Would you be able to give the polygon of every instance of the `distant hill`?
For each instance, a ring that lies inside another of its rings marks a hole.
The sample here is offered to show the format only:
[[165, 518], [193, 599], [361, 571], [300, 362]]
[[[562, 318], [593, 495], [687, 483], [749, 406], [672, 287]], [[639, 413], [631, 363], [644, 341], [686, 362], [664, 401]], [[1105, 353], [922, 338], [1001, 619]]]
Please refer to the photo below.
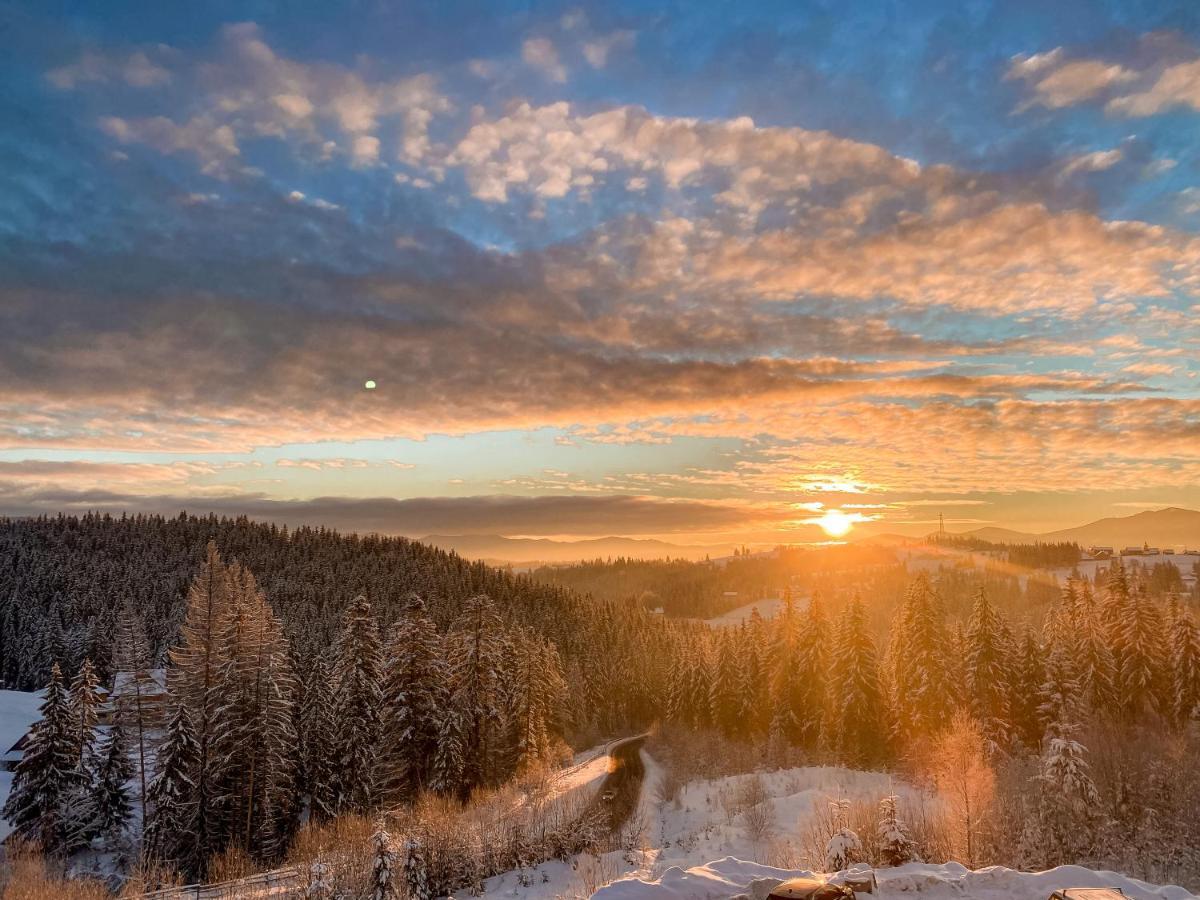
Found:
[[572, 541], [558, 541], [550, 539], [514, 538], [491, 534], [468, 534], [464, 535], [431, 535], [421, 538], [421, 542], [446, 550], [453, 550], [463, 557], [491, 562], [529, 565], [535, 563], [566, 563], [612, 557], [623, 557], [637, 559], [658, 559], [665, 558], [699, 560], [708, 555], [718, 557], [732, 553], [733, 545], [715, 545], [711, 546], [679, 545], [659, 540], [610, 537]]
[[1082, 545], [1091, 544], [1118, 546], [1139, 545], [1147, 542], [1152, 546], [1169, 547], [1177, 545], [1200, 545], [1200, 511], [1171, 507], [1157, 510], [1150, 510], [1123, 517], [1108, 517], [1083, 526], [1048, 533], [1042, 536], [1042, 540], [1059, 541], [1076, 541]]
[[1155, 510], [1149, 510], [1122, 517], [1109, 517], [1080, 526], [1037, 534], [1019, 532], [1001, 528], [989, 527], [968, 531], [963, 534], [998, 543], [1061, 542], [1076, 542], [1082, 546], [1095, 545], [1119, 547], [1147, 544], [1160, 547], [1200, 546], [1200, 511], [1173, 507]]

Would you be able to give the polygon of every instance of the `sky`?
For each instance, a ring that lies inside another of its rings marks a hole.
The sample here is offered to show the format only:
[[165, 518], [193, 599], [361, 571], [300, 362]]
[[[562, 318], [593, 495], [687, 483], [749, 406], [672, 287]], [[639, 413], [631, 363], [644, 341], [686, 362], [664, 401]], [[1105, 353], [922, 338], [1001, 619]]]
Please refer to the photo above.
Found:
[[866, 534], [994, 525], [1039, 531], [1166, 505], [1200, 507], [1200, 5], [1191, 0], [689, 3], [232, 2], [174, 3], [0, 3], [0, 513], [205, 510], [406, 535], [480, 533], [571, 538], [616, 534], [694, 543], [818, 541], [821, 520]]

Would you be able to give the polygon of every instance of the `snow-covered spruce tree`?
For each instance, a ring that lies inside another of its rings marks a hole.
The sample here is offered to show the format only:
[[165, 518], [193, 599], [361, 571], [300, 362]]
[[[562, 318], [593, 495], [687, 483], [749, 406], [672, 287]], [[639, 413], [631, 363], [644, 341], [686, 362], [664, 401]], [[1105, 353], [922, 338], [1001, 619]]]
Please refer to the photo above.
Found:
[[235, 564], [230, 574], [233, 587], [231, 610], [222, 633], [224, 656], [218, 674], [223, 701], [216, 712], [219, 736], [213, 745], [219, 777], [220, 803], [227, 839], [259, 858], [268, 859], [278, 854], [289, 837], [295, 808], [294, 789], [296, 738], [293, 726], [294, 679], [282, 627], [250, 571]]
[[846, 607], [836, 627], [829, 673], [830, 695], [833, 709], [831, 733], [833, 747], [841, 763], [852, 766], [869, 765], [880, 761], [885, 755], [885, 736], [881, 734], [880, 723], [887, 719], [874, 643], [868, 635], [862, 603], [856, 595]]
[[147, 789], [148, 804], [143, 841], [144, 855], [174, 866], [186, 873], [196, 872], [203, 862], [196, 843], [198, 810], [196, 776], [200, 763], [200, 748], [193, 732], [188, 707], [177, 703], [172, 711], [165, 738], [158, 750], [156, 772]]
[[709, 698], [710, 714], [714, 725], [727, 737], [731, 737], [740, 731], [740, 712], [738, 699], [739, 683], [739, 663], [731, 629], [722, 629], [716, 637], [716, 661], [714, 666]]
[[405, 842], [403, 874], [405, 887], [409, 900], [433, 900], [434, 894], [429, 877], [429, 868], [424, 846], [420, 837], [413, 835]]
[[795, 690], [790, 700], [793, 705], [792, 712], [798, 724], [797, 743], [808, 752], [817, 750], [824, 736], [825, 718], [829, 702], [828, 668], [829, 630], [820, 597], [814, 594], [809, 601], [807, 609], [800, 619], [795, 651]]
[[687, 671], [687, 705], [690, 715], [688, 723], [692, 728], [706, 728], [712, 725], [708, 699], [711, 695], [715, 664], [709, 645], [706, 641], [696, 648], [696, 652]]
[[137, 758], [138, 795], [141, 809], [146, 809], [148, 777], [147, 754], [149, 747], [148, 697], [153, 687], [149, 646], [141, 616], [127, 598], [119, 610], [116, 626], [116, 644], [113, 655], [115, 671], [124, 673], [128, 686], [115, 701], [114, 720], [122, 725], [129, 737]]
[[63, 849], [68, 851], [83, 848], [99, 831], [96, 819], [97, 788], [101, 759], [98, 730], [99, 710], [104, 702], [95, 671], [90, 659], [85, 659], [71, 683], [69, 699], [73, 724], [73, 754], [77, 771], [71, 789], [63, 801], [67, 837]]
[[411, 800], [431, 779], [433, 761], [437, 749], [442, 711], [446, 703], [445, 662], [442, 657], [442, 641], [434, 623], [426, 614], [424, 602], [414, 594], [406, 600], [404, 617], [396, 624], [389, 644], [383, 679], [380, 748], [380, 783], [384, 799], [391, 805]]
[[328, 820], [337, 814], [337, 779], [335, 770], [337, 743], [337, 724], [334, 718], [333, 691], [330, 667], [324, 656], [320, 654], [311, 668], [305, 686], [303, 702], [299, 714], [299, 739], [303, 777], [303, 788], [309, 798], [310, 815], [318, 821]]
[[511, 757], [505, 765], [514, 772], [551, 762], [552, 738], [559, 733], [563, 716], [562, 711], [567, 689], [561, 673], [561, 665], [556, 647], [528, 629], [518, 628], [510, 633], [509, 638], [512, 648], [511, 662], [506, 671], [506, 684], [504, 690]]
[[74, 724], [75, 754], [82, 769], [93, 773], [96, 766], [95, 752], [98, 748], [96, 742], [100, 708], [104, 701], [94, 667], [90, 659], [85, 658], [70, 686], [70, 702]]
[[836, 827], [827, 844], [825, 856], [825, 867], [828, 872], [842, 871], [861, 859], [862, 847], [860, 838], [848, 825], [849, 800], [839, 799], [830, 802]]
[[466, 751], [468, 740], [469, 726], [464, 709], [454, 702], [455, 694], [451, 692], [451, 697], [441, 715], [437, 745], [432, 762], [429, 786], [435, 792], [446, 794], [456, 794], [469, 793], [470, 787], [465, 785]]
[[910, 585], [896, 619], [889, 651], [888, 667], [890, 676], [891, 698], [896, 736], [902, 739], [932, 734], [945, 722], [950, 711], [952, 698], [948, 690], [943, 656], [946, 630], [941, 609], [925, 574], [921, 573]]
[[1090, 848], [1095, 834], [1100, 799], [1085, 758], [1086, 750], [1075, 738], [1078, 727], [1063, 720], [1051, 724], [1047, 732], [1040, 773], [1036, 778], [1040, 787], [1036, 845], [1042, 856], [1034, 862], [1043, 866], [1078, 863]]
[[365, 811], [377, 804], [375, 755], [380, 723], [382, 657], [377, 625], [366, 597], [359, 595], [347, 611], [344, 627], [335, 646], [335, 667], [334, 672], [336, 721], [338, 730], [335, 774], [338, 781], [338, 811]]
[[[461, 720], [462, 768], [457, 791], [464, 799], [474, 787], [487, 783], [491, 774], [489, 764], [501, 726], [501, 673], [505, 656], [505, 644], [501, 620], [490, 597], [478, 595], [468, 600], [456, 628], [449, 637], [447, 654], [449, 661], [451, 691], [446, 718]], [[453, 740], [443, 722], [443, 737]], [[460, 727], [452, 723], [451, 730]]]
[[734, 697], [737, 720], [736, 732], [742, 736], [757, 739], [766, 733], [770, 723], [769, 701], [769, 683], [764, 621], [755, 606], [746, 621], [739, 630], [736, 673], [737, 681]]
[[1190, 610], [1180, 608], [1175, 614], [1170, 626], [1168, 659], [1170, 672], [1169, 715], [1175, 726], [1185, 727], [1200, 717], [1200, 636]]
[[1118, 661], [1118, 694], [1122, 712], [1128, 720], [1134, 720], [1164, 705], [1161, 701], [1162, 674], [1160, 665], [1163, 622], [1156, 605], [1147, 595], [1143, 586], [1130, 592], [1124, 604], [1124, 615], [1116, 630], [1116, 650]]
[[396, 870], [397, 855], [393, 847], [392, 837], [387, 830], [383, 821], [379, 821], [372, 837], [372, 844], [374, 849], [369, 900], [398, 900], [400, 895], [399, 884], [399, 874]]
[[889, 795], [880, 800], [880, 815], [878, 826], [881, 860], [885, 866], [899, 866], [911, 862], [920, 862], [915, 843], [909, 835], [906, 823], [900, 818], [898, 810], [898, 799], [896, 795]]
[[2, 812], [16, 835], [27, 840], [39, 842], [46, 853], [63, 852], [73, 837], [73, 823], [67, 804], [78, 781], [79, 773], [76, 756], [77, 734], [74, 718], [58, 664], [54, 662], [45, 699], [40, 708], [41, 718], [31, 728], [22, 758], [17, 764], [10, 792]]
[[1080, 686], [1073, 670], [1073, 658], [1062, 634], [1052, 634], [1047, 640], [1047, 655], [1045, 669], [1045, 679], [1038, 692], [1039, 704], [1038, 714], [1046, 729], [1043, 746], [1047, 738], [1058, 736], [1058, 729], [1066, 723], [1078, 722], [1081, 710]]
[[1017, 642], [1017, 651], [1010, 688], [1009, 708], [1012, 716], [1015, 736], [1028, 751], [1036, 753], [1040, 747], [1044, 725], [1039, 709], [1042, 703], [1041, 691], [1046, 679], [1046, 673], [1042, 647], [1032, 629], [1026, 626]]
[[117, 721], [110, 729], [100, 756], [95, 788], [94, 813], [94, 825], [96, 833], [108, 849], [117, 849], [124, 843], [127, 829], [133, 812], [132, 802], [127, 784], [135, 776], [135, 768], [129, 755], [127, 741], [122, 725]]
[[665, 715], [668, 722], [678, 725], [684, 725], [688, 719], [687, 702], [687, 687], [689, 656], [680, 640], [671, 656], [671, 663], [667, 671], [666, 682]]
[[218, 711], [225, 702], [219, 675], [225, 660], [224, 638], [231, 609], [234, 590], [229, 568], [224, 564], [214, 544], [209, 542], [205, 561], [190, 585], [182, 634], [182, 644], [170, 652], [174, 666], [170, 676], [170, 689], [174, 702], [186, 708], [189, 726], [197, 747], [197, 759], [189, 777], [194, 779], [194, 818], [189, 824], [191, 829], [185, 871], [190, 875], [200, 875], [210, 856], [222, 848], [227, 837], [226, 825], [220, 804], [221, 757], [216, 751], [220, 739]]
[[1069, 627], [1075, 638], [1073, 648], [1075, 657], [1074, 668], [1079, 684], [1081, 701], [1092, 713], [1112, 713], [1116, 711], [1113, 652], [1107, 640], [1094, 595], [1089, 584], [1085, 583], [1078, 588], [1073, 614], [1068, 619]]
[[981, 586], [976, 596], [966, 630], [965, 665], [965, 688], [968, 706], [994, 751], [1007, 749], [1011, 739], [1011, 718], [1007, 702], [1010, 691], [1007, 660], [1011, 658], [1011, 648], [1005, 641], [1001, 617]]

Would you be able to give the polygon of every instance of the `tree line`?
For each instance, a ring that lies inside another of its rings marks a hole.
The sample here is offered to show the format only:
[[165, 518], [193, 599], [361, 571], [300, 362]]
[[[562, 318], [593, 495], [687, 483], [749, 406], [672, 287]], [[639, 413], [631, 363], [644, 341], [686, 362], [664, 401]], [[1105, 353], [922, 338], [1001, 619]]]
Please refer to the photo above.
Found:
[[[350, 606], [337, 641], [304, 678], [299, 677], [281, 623], [249, 568], [225, 562], [212, 544], [190, 588], [179, 643], [171, 649], [167, 684], [170, 715], [144, 798], [144, 832], [134, 841], [130, 784], [136, 775], [126, 729], [134, 711], [128, 701], [110, 729], [96, 727], [101, 697], [90, 661], [85, 661], [68, 693], [55, 664], [42, 711], [17, 770], [5, 814], [19, 837], [35, 840], [49, 853], [67, 854], [90, 845], [115, 851], [140, 849], [140, 854], [197, 878], [213, 856], [235, 846], [262, 861], [276, 860], [288, 846], [305, 808], [315, 820], [401, 805], [427, 790], [464, 799], [476, 788], [502, 783], [521, 770], [549, 763], [560, 745], [567, 689], [556, 647], [526, 627], [506, 626], [491, 599], [481, 594], [468, 600], [459, 619], [445, 633], [428, 617], [423, 600], [412, 594], [389, 634], [382, 636], [368, 600], [360, 595]], [[135, 685], [149, 679], [145, 658], [128, 674]]]

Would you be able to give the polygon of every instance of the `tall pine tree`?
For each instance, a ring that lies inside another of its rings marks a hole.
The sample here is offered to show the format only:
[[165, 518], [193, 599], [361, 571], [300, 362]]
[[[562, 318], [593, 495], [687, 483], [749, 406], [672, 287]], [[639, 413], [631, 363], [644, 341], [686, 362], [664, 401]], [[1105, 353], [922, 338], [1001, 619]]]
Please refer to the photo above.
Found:
[[381, 697], [381, 649], [377, 625], [366, 597], [360, 595], [352, 603], [347, 613], [344, 627], [336, 645], [334, 674], [336, 719], [339, 732], [337, 746], [338, 809], [344, 811], [366, 811], [378, 803], [376, 788], [376, 743], [379, 737]]
[[40, 708], [42, 718], [31, 727], [22, 758], [17, 764], [10, 793], [2, 811], [14, 833], [25, 839], [38, 842], [47, 853], [64, 851], [72, 837], [72, 816], [67, 804], [79, 777], [78, 756], [78, 730], [58, 664], [54, 662], [45, 699]]
[[433, 760], [437, 749], [442, 713], [447, 698], [445, 665], [442, 655], [442, 641], [433, 622], [426, 613], [424, 602], [414, 594], [406, 601], [405, 614], [395, 627], [389, 644], [382, 691], [382, 719], [380, 749], [380, 781], [385, 799], [393, 804], [410, 800], [431, 780]]

